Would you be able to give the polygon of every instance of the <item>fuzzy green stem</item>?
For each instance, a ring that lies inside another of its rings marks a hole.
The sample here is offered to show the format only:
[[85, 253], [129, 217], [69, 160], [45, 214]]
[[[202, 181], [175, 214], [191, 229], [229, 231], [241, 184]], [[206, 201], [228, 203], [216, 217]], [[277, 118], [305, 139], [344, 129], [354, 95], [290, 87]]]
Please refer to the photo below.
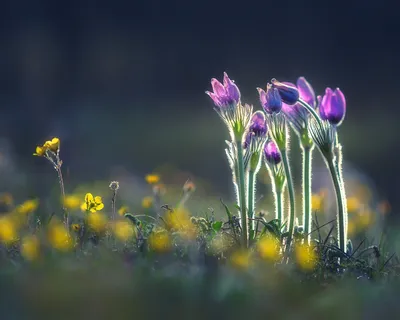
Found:
[[312, 152], [312, 148], [308, 147], [302, 147], [303, 161], [303, 179], [302, 183], [303, 195], [303, 220], [304, 228], [305, 242], [307, 245], [310, 243], [311, 235], [310, 237], [311, 227], [311, 196], [312, 192], [311, 187], [311, 168]]
[[346, 244], [345, 223], [345, 219], [344, 214], [345, 214], [343, 198], [340, 175], [338, 174], [337, 169], [335, 162], [335, 157], [331, 157], [327, 160], [329, 169], [334, 187], [336, 196], [337, 205], [338, 213], [337, 217], [338, 223], [337, 223], [339, 243], [339, 248], [344, 252], [346, 252], [345, 248]]
[[282, 217], [283, 207], [283, 195], [282, 190], [279, 190], [275, 192], [276, 211], [276, 213], [275, 218], [279, 220], [281, 225], [283, 225]]
[[286, 259], [288, 259], [290, 248], [291, 243], [292, 241], [294, 229], [295, 211], [295, 198], [293, 182], [290, 169], [287, 152], [286, 149], [282, 149], [281, 152], [283, 164], [287, 181], [288, 190], [289, 194], [289, 217], [288, 222], [289, 220], [288, 236], [286, 246], [285, 255]]
[[323, 127], [321, 118], [320, 117], [316, 111], [307, 103], [301, 99], [298, 100], [298, 101], [302, 106], [308, 110], [315, 119], [317, 122], [320, 128], [322, 128]]
[[251, 170], [249, 171], [248, 190], [248, 216], [250, 220], [249, 224], [249, 231], [254, 230], [255, 226], [254, 214], [255, 206], [255, 186], [256, 178], [255, 180], [256, 175], [255, 171]]
[[242, 229], [242, 246], [246, 248], [248, 247], [248, 229], [247, 225], [246, 204], [245, 181], [244, 163], [243, 158], [243, 153], [242, 142], [238, 140], [237, 145], [237, 154], [238, 168], [239, 178], [238, 176], [239, 192], [240, 206]]

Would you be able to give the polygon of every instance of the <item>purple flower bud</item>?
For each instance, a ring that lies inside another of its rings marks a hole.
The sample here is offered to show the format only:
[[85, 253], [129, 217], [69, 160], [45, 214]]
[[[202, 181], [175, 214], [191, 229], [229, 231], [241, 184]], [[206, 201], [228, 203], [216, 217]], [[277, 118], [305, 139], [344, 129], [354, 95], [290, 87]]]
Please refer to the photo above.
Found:
[[243, 149], [246, 149], [250, 146], [252, 137], [254, 136], [254, 133], [250, 131], [246, 134], [245, 139], [243, 145]]
[[264, 149], [264, 154], [267, 161], [271, 164], [277, 165], [278, 164], [281, 162], [281, 155], [278, 148], [276, 144], [273, 140], [270, 140], [265, 144]]
[[256, 136], [264, 137], [267, 133], [267, 128], [266, 119], [264, 113], [260, 111], [256, 111], [253, 115], [251, 121], [249, 131], [253, 133]]
[[260, 101], [262, 106], [266, 113], [271, 114], [280, 112], [282, 108], [282, 100], [279, 94], [278, 89], [274, 88], [269, 84], [267, 85], [267, 89], [266, 93], [262, 88], [257, 88], [258, 91], [260, 96]]
[[237, 104], [240, 99], [240, 92], [238, 88], [234, 82], [230, 79], [226, 73], [224, 73], [223, 84], [214, 78], [211, 81], [213, 92], [205, 91], [210, 96], [214, 103], [218, 107], [224, 107], [228, 105]]
[[331, 88], [326, 88], [325, 94], [321, 99], [320, 95], [318, 98], [319, 106], [319, 111], [320, 115], [323, 120], [328, 120], [331, 124], [335, 126], [339, 126], [343, 120], [345, 116], [346, 108], [346, 102], [345, 97], [338, 87], [333, 92]]
[[279, 81], [275, 79], [272, 79], [271, 81], [273, 88], [279, 89], [278, 90], [279, 94], [283, 102], [287, 104], [292, 105], [296, 103], [298, 101], [299, 97], [299, 92], [296, 86], [293, 84], [286, 82], [284, 83]]
[[300, 98], [310, 105], [311, 107], [315, 107], [316, 100], [314, 91], [312, 87], [307, 81], [304, 77], [299, 77], [296, 84], [298, 89]]

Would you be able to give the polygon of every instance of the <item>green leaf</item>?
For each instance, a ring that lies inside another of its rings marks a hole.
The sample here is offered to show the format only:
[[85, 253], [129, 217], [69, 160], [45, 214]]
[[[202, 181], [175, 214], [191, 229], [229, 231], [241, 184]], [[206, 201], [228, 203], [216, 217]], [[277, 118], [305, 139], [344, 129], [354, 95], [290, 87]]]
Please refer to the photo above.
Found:
[[126, 213], [125, 215], [124, 213], [124, 217], [130, 220], [134, 225], [139, 226], [141, 225], [141, 221], [134, 216], [130, 213]]
[[223, 201], [221, 198], [220, 201], [224, 207], [227, 215], [228, 217], [228, 221], [231, 221], [232, 219], [232, 215], [228, 207]]
[[220, 231], [223, 225], [223, 222], [221, 221], [217, 221], [213, 223], [212, 226], [213, 230], [216, 232]]

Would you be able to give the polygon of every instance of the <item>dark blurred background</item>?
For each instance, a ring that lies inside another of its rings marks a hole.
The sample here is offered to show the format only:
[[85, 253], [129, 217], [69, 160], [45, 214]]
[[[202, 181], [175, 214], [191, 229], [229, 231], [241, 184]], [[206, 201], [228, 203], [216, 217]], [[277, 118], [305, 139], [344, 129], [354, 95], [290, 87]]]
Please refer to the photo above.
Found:
[[0, 19], [1, 28], [0, 45], [0, 109], [1, 163], [7, 172], [13, 172], [21, 188], [28, 185], [33, 195], [43, 184], [43, 180], [53, 181], [55, 175], [42, 160], [31, 156], [36, 145], [53, 136], [59, 136], [62, 141], [62, 152], [69, 183], [112, 178], [113, 167], [121, 167], [138, 176], [150, 172], [159, 165], [168, 163], [212, 182], [215, 195], [228, 193], [230, 175], [223, 150], [226, 131], [204, 91], [210, 90], [210, 77], [221, 78], [224, 70], [236, 81], [242, 92], [243, 99], [259, 108], [256, 86], [264, 86], [272, 76], [285, 81], [295, 81], [298, 76], [305, 76], [320, 94], [326, 86], [340, 87], [346, 95], [348, 106], [347, 116], [340, 130], [346, 161], [367, 173], [376, 184], [378, 192], [391, 203], [394, 211], [400, 202], [396, 192], [400, 187], [398, 166], [398, 101], [400, 61], [400, 15], [395, 1], [351, 0], [323, 1], [162, 1], [158, 0], [110, 1], [38, 1], [10, 0], [1, 2]]

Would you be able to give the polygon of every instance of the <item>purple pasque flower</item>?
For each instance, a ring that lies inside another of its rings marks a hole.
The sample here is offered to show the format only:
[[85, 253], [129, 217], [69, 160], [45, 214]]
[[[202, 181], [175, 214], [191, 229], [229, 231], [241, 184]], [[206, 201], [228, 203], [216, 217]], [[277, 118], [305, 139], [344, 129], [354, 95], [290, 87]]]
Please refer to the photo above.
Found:
[[267, 133], [267, 126], [266, 119], [264, 113], [260, 111], [256, 111], [252, 116], [249, 129], [249, 132], [252, 132], [255, 136], [260, 137], [265, 137]]
[[266, 159], [268, 163], [275, 165], [279, 164], [281, 162], [282, 158], [281, 159], [281, 154], [276, 144], [273, 140], [269, 140], [265, 145], [264, 147], [264, 151], [265, 159]]
[[328, 120], [331, 125], [335, 126], [339, 126], [343, 120], [345, 116], [346, 110], [346, 101], [344, 95], [338, 87], [333, 91], [329, 87], [325, 89], [325, 94], [321, 99], [320, 95], [318, 98], [319, 106], [319, 112], [322, 120]]
[[259, 93], [260, 99], [261, 104], [265, 112], [269, 114], [278, 113], [281, 111], [282, 107], [282, 100], [277, 88], [273, 88], [271, 84], [267, 84], [267, 89], [265, 92], [262, 88], [257, 88], [257, 89]]
[[285, 82], [280, 82], [275, 79], [271, 79], [272, 87], [277, 89], [281, 98], [284, 103], [291, 105], [295, 104], [298, 101], [299, 97], [299, 91], [295, 85], [291, 83]]
[[[307, 126], [309, 113], [298, 101], [295, 105], [289, 105], [283, 102], [282, 110], [286, 116], [290, 123], [293, 128], [299, 133], [304, 129], [307, 129]], [[299, 92], [299, 97], [308, 104], [312, 107], [316, 107], [316, 100], [314, 91], [311, 85], [307, 81], [304, 77], [299, 77], [296, 84]]]
[[224, 72], [223, 84], [216, 79], [215, 78], [211, 79], [211, 83], [213, 92], [206, 91], [206, 94], [210, 96], [216, 106], [220, 108], [229, 105], [237, 104], [240, 99], [240, 92], [238, 88], [234, 82], [229, 78], [226, 72]]

